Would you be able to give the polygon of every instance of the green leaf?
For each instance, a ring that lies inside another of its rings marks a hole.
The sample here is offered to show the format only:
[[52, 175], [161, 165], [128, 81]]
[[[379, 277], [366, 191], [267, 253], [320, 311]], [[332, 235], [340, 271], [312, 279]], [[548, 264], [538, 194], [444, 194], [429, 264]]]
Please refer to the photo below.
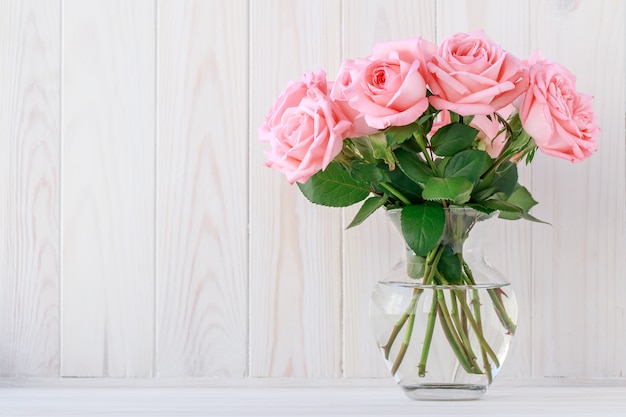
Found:
[[444, 176], [445, 169], [451, 158], [449, 157], [445, 157], [443, 158], [439, 158], [434, 160], [434, 162], [436, 173], [437, 176], [442, 177]]
[[481, 205], [480, 203], [469, 203], [464, 205], [464, 206], [473, 208], [477, 211], [486, 214], [490, 214], [497, 210], [495, 209], [489, 208]]
[[[521, 216], [521, 218], [527, 220], [539, 223], [544, 223], [542, 224], [550, 225], [550, 223], [539, 219], [535, 217], [528, 213], [523, 213]], [[507, 218], [505, 217], [499, 216], [499, 217], [503, 218]]]
[[480, 181], [473, 194], [473, 198], [478, 201], [481, 200], [486, 200], [496, 193], [502, 193], [508, 198], [516, 188], [518, 180], [518, 174], [517, 165], [511, 162], [505, 162], [494, 172], [493, 172], [484, 179]]
[[444, 170], [444, 177], [464, 177], [473, 182], [477, 181], [484, 172], [488, 169], [492, 162], [492, 160], [486, 152], [478, 150], [466, 150], [458, 153], [451, 157]]
[[324, 171], [320, 171], [311, 177], [306, 183], [302, 184], [298, 183], [298, 187], [307, 199], [316, 204], [334, 207], [346, 207], [365, 199], [370, 193], [370, 188], [368, 183], [362, 182], [358, 182], [351, 178], [347, 170], [340, 164], [336, 162], [331, 162]]
[[423, 257], [412, 254], [413, 255], [407, 256], [407, 274], [410, 278], [417, 279], [423, 278], [423, 276], [425, 271], [426, 259]]
[[438, 263], [437, 268], [444, 277], [449, 284], [460, 284], [462, 280], [461, 279], [461, 275], [462, 267], [460, 261], [458, 257], [450, 248], [451, 247], [446, 247]]
[[529, 192], [525, 187], [518, 185], [518, 186], [508, 199], [507, 202], [513, 204], [521, 209], [521, 212], [501, 212], [499, 216], [501, 218], [511, 220], [516, 220], [521, 218], [532, 221], [546, 223], [529, 214], [530, 209], [536, 205], [537, 203]]
[[[390, 183], [407, 198], [413, 203], [417, 203], [422, 201], [421, 193], [423, 188], [407, 177], [401, 169], [389, 170], [385, 164], [380, 164], [381, 169], [386, 169], [386, 174], [391, 179]], [[387, 191], [383, 188], [378, 188], [376, 184], [374, 184], [376, 190], [381, 194]]]
[[443, 234], [445, 223], [445, 216], [443, 206], [436, 203], [427, 202], [423, 204], [407, 206], [402, 209], [401, 216], [401, 224], [403, 235], [408, 246], [419, 256], [425, 256], [437, 245]]
[[473, 183], [466, 178], [462, 177], [441, 178], [433, 177], [426, 182], [421, 196], [426, 200], [449, 200], [456, 204], [462, 204], [469, 201], [473, 187]]
[[493, 197], [498, 191], [496, 187], [486, 187], [486, 189], [484, 184], [483, 183], [481, 188], [475, 188], [474, 193], [473, 191], [472, 199], [477, 202], [487, 200]]
[[390, 181], [385, 171], [373, 164], [365, 162], [356, 161], [352, 165], [350, 170], [350, 174], [353, 179], [358, 182], [377, 182]]
[[496, 176], [492, 184], [498, 190], [496, 191], [504, 194], [508, 197], [511, 196], [514, 191], [518, 185], [518, 175], [517, 164], [510, 162], [504, 164], [495, 172]]
[[480, 205], [487, 208], [500, 211], [500, 216], [501, 218], [504, 212], [510, 213], [523, 214], [524, 212], [523, 208], [515, 204], [508, 201], [495, 199], [486, 200], [481, 202]]
[[402, 126], [393, 126], [389, 127], [384, 131], [385, 133], [387, 144], [389, 147], [400, 144], [407, 140], [412, 138], [414, 133], [418, 131], [418, 126], [414, 123], [408, 125]]
[[360, 224], [364, 221], [386, 202], [388, 197], [385, 193], [384, 195], [371, 197], [365, 200], [363, 204], [357, 213], [352, 221], [348, 226], [348, 229], [356, 226]]
[[525, 213], [527, 212], [538, 203], [532, 196], [530, 192], [523, 186], [519, 185], [511, 195], [508, 199], [508, 201], [517, 205], [523, 208]]
[[424, 183], [433, 177], [433, 173], [429, 166], [416, 154], [403, 149], [396, 149], [394, 153], [398, 164], [401, 170], [412, 180], [417, 183]]
[[468, 149], [472, 144], [478, 133], [478, 130], [474, 128], [461, 123], [452, 123], [442, 127], [435, 133], [431, 139], [431, 144], [433, 152], [439, 156], [452, 156], [463, 150]]

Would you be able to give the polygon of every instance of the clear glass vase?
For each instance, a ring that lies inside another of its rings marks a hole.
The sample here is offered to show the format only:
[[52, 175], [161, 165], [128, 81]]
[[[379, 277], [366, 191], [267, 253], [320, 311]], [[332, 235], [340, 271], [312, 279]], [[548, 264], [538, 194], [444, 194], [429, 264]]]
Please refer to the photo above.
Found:
[[[405, 256], [374, 289], [370, 304], [370, 320], [373, 332], [387, 365], [396, 381], [410, 399], [454, 400], [478, 398], [484, 394], [503, 364], [516, 328], [517, 306], [514, 292], [503, 276], [488, 263], [483, 254], [482, 241], [488, 227], [497, 217], [494, 213], [488, 215], [466, 207], [445, 208], [446, 227], [437, 249], [443, 255], [419, 257], [407, 248]], [[388, 211], [390, 220], [400, 231], [400, 210]]]

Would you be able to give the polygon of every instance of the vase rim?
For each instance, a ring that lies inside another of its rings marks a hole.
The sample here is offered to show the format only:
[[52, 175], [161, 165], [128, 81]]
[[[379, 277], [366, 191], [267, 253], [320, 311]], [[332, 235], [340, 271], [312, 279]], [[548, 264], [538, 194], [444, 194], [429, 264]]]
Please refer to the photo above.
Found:
[[[470, 211], [478, 213], [487, 215], [491, 215], [500, 211], [496, 210], [495, 210], [489, 213], [484, 211], [481, 211], [475, 208], [470, 206], [456, 205], [450, 205], [452, 206], [442, 207], [444, 211]], [[387, 209], [385, 210], [389, 213], [403, 211], [401, 210], [405, 207], [396, 207], [398, 208]]]
[[[464, 213], [470, 216], [475, 216], [479, 222], [481, 221], [499, 217], [499, 210], [495, 210], [489, 213], [481, 211], [469, 206], [460, 206], [452, 205], [454, 206], [442, 207], [445, 213], [446, 212], [457, 214]], [[385, 213], [389, 216], [393, 217], [400, 214], [404, 207], [398, 207], [400, 208], [386, 209]]]
[[509, 282], [479, 283], [471, 285], [464, 284], [460, 285], [456, 285], [452, 284], [444, 285], [422, 284], [421, 282], [401, 281], [380, 281], [381, 284], [388, 285], [392, 285], [418, 289], [439, 290], [461, 290], [484, 289], [494, 289], [507, 287], [511, 285]]

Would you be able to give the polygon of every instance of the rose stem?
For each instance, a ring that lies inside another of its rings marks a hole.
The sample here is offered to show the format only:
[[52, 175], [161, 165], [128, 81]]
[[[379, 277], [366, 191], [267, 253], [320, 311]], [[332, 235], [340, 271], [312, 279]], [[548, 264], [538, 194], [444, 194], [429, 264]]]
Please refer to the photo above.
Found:
[[422, 135], [417, 136], [419, 135], [415, 133], [413, 135], [414, 138], [425, 158], [427, 163], [434, 172], [436, 172], [436, 167], [432, 159], [428, 153], [428, 151], [426, 147], [427, 143], [427, 139]]
[[[468, 325], [468, 321], [464, 310], [462, 308], [460, 313], [461, 315], [462, 328], [463, 330], [467, 335], [469, 332]], [[461, 302], [460, 300], [459, 302]]]
[[516, 330], [516, 324], [512, 320], [508, 314], [502, 302], [501, 298], [498, 293], [498, 289], [501, 293], [503, 291], [499, 288], [494, 289], [489, 289], [487, 290], [494, 305], [497, 314], [500, 321], [510, 334], [514, 334]]
[[[473, 289], [473, 299], [472, 303], [474, 308], [474, 312], [477, 321], [480, 327], [482, 333], [482, 322], [480, 309], [480, 305], [479, 294], [477, 289]], [[481, 350], [485, 373], [487, 377], [489, 385], [493, 380], [491, 366], [486, 352], [481, 345]]]
[[470, 324], [475, 333], [482, 348], [484, 348], [493, 360], [496, 367], [499, 368], [500, 366], [499, 360], [488, 343], [484, 338], [482, 333], [482, 329], [475, 320], [470, 310], [466, 303], [461, 303], [461, 307], [466, 310], [466, 314]]
[[473, 359], [469, 354], [458, 334], [454, 331], [455, 327], [449, 314], [443, 290], [436, 290], [438, 299], [439, 311], [443, 320], [442, 326], [447, 327], [450, 335], [454, 341], [453, 349], [459, 359], [463, 358], [463, 360], [467, 365], [468, 372], [475, 373], [482, 373], [475, 371], [479, 370], [475, 361], [475, 356]]
[[500, 164], [510, 159], [513, 155], [510, 154], [510, 147], [512, 143], [514, 134], [510, 126], [503, 117], [496, 113], [493, 114], [497, 116], [499, 122], [504, 124], [507, 132], [505, 144], [501, 150], [497, 158], [491, 166], [481, 175], [480, 179], [486, 178], [487, 176], [498, 168]]
[[458, 335], [455, 339], [455, 335], [445, 321], [445, 314], [444, 312], [445, 308], [438, 304], [438, 313], [443, 330], [445, 335], [448, 340], [450, 346], [454, 352], [462, 367], [469, 373], [481, 373], [477, 372], [475, 366], [470, 366], [463, 352], [460, 348], [458, 344]]
[[477, 359], [471, 347], [471, 344], [467, 335], [467, 332], [464, 328], [460, 320], [459, 315], [457, 308], [457, 299], [460, 305], [463, 301], [464, 297], [461, 297], [454, 291], [451, 292], [452, 303], [451, 316], [457, 329], [462, 341], [462, 345], [470, 358], [474, 361]]
[[[437, 290], [437, 296], [439, 300], [440, 313], [443, 319], [441, 325], [444, 327], [449, 326], [445, 336], [449, 335], [452, 339], [448, 338], [450, 345], [461, 362], [465, 362], [468, 366], [462, 365], [468, 373], [482, 373], [476, 362], [476, 356], [472, 350], [471, 346], [466, 336], [464, 341], [463, 339], [463, 335], [459, 336], [454, 330], [455, 328], [449, 313], [445, 297], [442, 290]], [[443, 285], [448, 285], [448, 283], [442, 275], [438, 273], [437, 277], [441, 280]], [[459, 300], [461, 305], [463, 305], [463, 301]], [[449, 294], [454, 295], [454, 290]], [[452, 309], [457, 308], [453, 305]], [[459, 329], [460, 333], [462, 330], [460, 327]], [[454, 303], [454, 296], [452, 302]]]
[[426, 372], [425, 369], [428, 356], [433, 333], [435, 323], [437, 307], [437, 298], [433, 295], [431, 302], [432, 304], [428, 317], [428, 321], [421, 355], [420, 357], [420, 361], [418, 365], [418, 374], [420, 377], [424, 377]]
[[386, 190], [392, 195], [396, 197], [403, 203], [406, 205], [411, 205], [411, 201], [404, 196], [403, 194], [390, 184], [385, 182], [380, 182], [379, 185]]
[[[474, 312], [478, 326], [480, 330], [480, 336], [477, 331], [477, 336], [485, 338], [482, 333], [482, 322], [480, 310], [480, 299], [477, 289], [472, 289], [473, 296], [472, 303], [474, 308]], [[489, 385], [493, 380], [492, 371], [487, 352], [482, 343], [480, 345], [482, 358], [484, 366], [484, 372], [487, 377]], [[458, 255], [461, 262], [466, 280], [471, 285], [476, 285], [471, 270], [463, 258], [461, 253]]]
[[392, 375], [395, 375], [405, 355], [409, 345], [414, 323], [415, 317], [415, 309], [410, 314], [408, 319], [407, 328], [405, 335], [405, 338], [402, 343], [396, 359], [392, 367], [391, 372]]
[[[471, 359], [472, 363], [476, 363], [477, 358], [472, 349], [468, 336], [467, 322], [464, 322], [465, 326], [460, 322], [457, 306], [457, 300], [459, 305], [465, 302], [465, 294], [463, 290], [454, 290], [450, 292], [452, 305], [451, 310], [451, 316], [460, 336], [462, 342], [460, 346], [462, 347], [469, 358]], [[443, 276], [438, 270], [437, 272], [437, 276], [443, 285], [449, 285], [448, 281]], [[464, 309], [460, 310], [464, 313]], [[467, 319], [464, 314], [465, 321]]]
[[414, 313], [416, 302], [420, 295], [424, 290], [416, 288], [413, 291], [413, 295], [407, 308], [400, 318], [396, 323], [391, 333], [387, 343], [384, 347], [384, 351], [385, 359], [388, 359], [391, 347], [400, 331], [406, 322], [412, 312]]
[[[391, 374], [394, 375], [404, 358], [412, 334], [416, 303], [414, 303], [409, 305], [405, 313], [409, 312], [409, 323], [405, 334], [405, 338], [392, 367]], [[436, 269], [433, 265], [437, 265], [443, 253], [443, 246], [439, 245], [436, 249], [431, 250], [427, 257], [423, 281], [423, 285], [428, 285], [432, 278]], [[392, 341], [391, 339], [385, 347], [385, 351], [387, 352], [387, 345], [391, 348]], [[394, 335], [394, 340], [397, 335]], [[414, 294], [417, 289], [415, 289]]]
[[[494, 305], [497, 314], [500, 321], [510, 334], [514, 334], [516, 330], [516, 324], [512, 320], [508, 314], [503, 304], [501, 299], [498, 295], [497, 291], [503, 291], [499, 288], [492, 288], [487, 290]], [[463, 269], [468, 279], [468, 284], [475, 285], [475, 282], [471, 270], [465, 261], [463, 260], [462, 255], [459, 255]]]

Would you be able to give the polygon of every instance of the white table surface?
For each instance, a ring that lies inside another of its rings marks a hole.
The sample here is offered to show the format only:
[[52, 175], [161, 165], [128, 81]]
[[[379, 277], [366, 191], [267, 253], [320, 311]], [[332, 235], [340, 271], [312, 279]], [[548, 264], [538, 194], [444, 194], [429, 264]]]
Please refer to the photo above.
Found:
[[450, 402], [409, 400], [392, 380], [294, 380], [252, 379], [235, 381], [223, 380], [113, 380], [91, 379], [60, 379], [56, 380], [0, 380], [0, 416], [288, 416], [564, 416], [615, 416], [626, 417], [626, 380], [574, 381], [496, 381], [480, 400]]

